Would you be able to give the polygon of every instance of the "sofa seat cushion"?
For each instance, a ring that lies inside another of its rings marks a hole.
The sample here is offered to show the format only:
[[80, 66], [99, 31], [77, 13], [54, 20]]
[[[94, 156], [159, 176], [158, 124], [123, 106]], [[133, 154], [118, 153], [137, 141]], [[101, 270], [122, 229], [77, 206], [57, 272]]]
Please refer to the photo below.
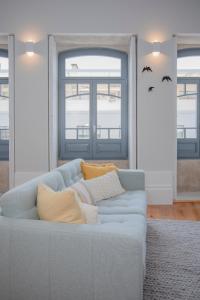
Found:
[[140, 214], [144, 216], [146, 216], [146, 208], [147, 204], [146, 195], [145, 191], [127, 191], [121, 195], [105, 200], [98, 201], [97, 204], [99, 210], [99, 214]]
[[118, 228], [118, 232], [120, 233], [120, 228], [122, 229], [127, 228], [127, 232], [131, 232], [132, 236], [134, 236], [135, 242], [135, 243], [140, 244], [140, 249], [142, 249], [142, 253], [144, 269], [145, 269], [146, 249], [146, 218], [143, 216], [139, 214], [127, 214], [112, 215], [106, 214], [104, 215], [100, 215], [100, 221], [102, 226], [106, 225], [108, 227], [112, 227]]

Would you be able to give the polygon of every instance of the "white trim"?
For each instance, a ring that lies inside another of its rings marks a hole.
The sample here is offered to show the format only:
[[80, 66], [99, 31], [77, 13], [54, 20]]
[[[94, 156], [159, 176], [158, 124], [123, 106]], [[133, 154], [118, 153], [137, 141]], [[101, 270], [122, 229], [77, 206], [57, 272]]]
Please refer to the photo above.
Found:
[[[174, 107], [173, 111], [174, 115], [174, 166], [173, 183], [173, 198], [176, 199], [177, 197], [177, 101], [174, 101]], [[172, 61], [174, 77], [176, 78], [177, 70], [177, 39], [175, 36], [172, 38], [173, 42], [173, 50], [171, 55], [173, 62]], [[177, 99], [176, 88], [177, 81], [175, 79], [173, 83], [175, 85], [174, 90], [174, 99]]]
[[186, 202], [191, 201], [195, 202], [195, 201], [199, 202], [200, 200], [200, 192], [180, 192], [182, 193], [177, 193], [177, 197], [175, 201], [178, 202]]
[[95, 37], [97, 36], [102, 37], [106, 36], [104, 37], [129, 37], [127, 38], [134, 36], [136, 36], [136, 34], [130, 33], [52, 33], [49, 35], [52, 35], [56, 37], [58, 36], [59, 37], [69, 37], [67, 36], [71, 37], [75, 36], [76, 37], [80, 36], [83, 37], [89, 37], [93, 36]]
[[137, 95], [136, 94], [136, 76], [137, 72], [136, 67], [136, 38], [135, 36], [131, 36], [130, 42], [129, 55], [129, 95], [128, 116], [128, 143], [129, 163], [129, 167], [133, 169], [137, 167], [136, 159], [137, 160], [136, 150], [137, 148], [137, 126], [136, 99]]
[[169, 205], [173, 204], [173, 187], [171, 186], [163, 185], [158, 185], [156, 186], [146, 186], [148, 204], [159, 205]]
[[8, 38], [8, 47], [9, 67], [9, 133], [10, 137], [9, 142], [9, 186], [10, 188], [14, 187], [15, 183], [15, 39], [14, 35], [9, 35]]
[[145, 172], [146, 187], [148, 203], [151, 204], [162, 204], [164, 205], [173, 203], [173, 181], [174, 179], [173, 172], [169, 171], [165, 170], [167, 171], [149, 171]]
[[50, 35], [48, 40], [49, 52], [49, 79], [48, 77], [49, 83], [48, 82], [49, 88], [49, 170], [51, 170], [57, 167], [58, 149], [58, 66], [57, 55], [56, 44], [54, 36]]

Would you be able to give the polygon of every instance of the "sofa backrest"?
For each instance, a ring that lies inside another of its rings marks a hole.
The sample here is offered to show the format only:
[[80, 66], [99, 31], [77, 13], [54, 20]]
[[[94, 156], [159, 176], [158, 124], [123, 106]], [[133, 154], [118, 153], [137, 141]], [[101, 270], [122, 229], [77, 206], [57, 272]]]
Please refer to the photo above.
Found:
[[73, 184], [78, 181], [82, 178], [82, 174], [80, 166], [80, 163], [84, 160], [80, 159], [75, 159], [57, 168], [56, 170], [59, 171], [62, 176], [64, 180], [64, 182], [66, 186], [67, 187]]
[[38, 184], [43, 183], [47, 185], [56, 191], [64, 189], [65, 187], [64, 181], [61, 173], [55, 170], [33, 179], [17, 187], [12, 189], [4, 194], [0, 199], [1, 215], [8, 217], [15, 218], [34, 219], [38, 219], [37, 208], [36, 210], [37, 194], [37, 190]]

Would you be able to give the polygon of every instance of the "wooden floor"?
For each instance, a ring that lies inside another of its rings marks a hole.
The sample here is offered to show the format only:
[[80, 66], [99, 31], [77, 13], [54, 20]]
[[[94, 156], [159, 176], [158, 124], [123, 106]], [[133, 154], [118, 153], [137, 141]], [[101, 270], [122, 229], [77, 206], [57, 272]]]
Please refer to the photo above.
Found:
[[192, 202], [176, 202], [172, 205], [149, 205], [148, 208], [148, 218], [159, 219], [166, 219], [187, 220], [199, 220], [200, 222], [200, 201], [198, 202], [194, 202], [190, 201]]

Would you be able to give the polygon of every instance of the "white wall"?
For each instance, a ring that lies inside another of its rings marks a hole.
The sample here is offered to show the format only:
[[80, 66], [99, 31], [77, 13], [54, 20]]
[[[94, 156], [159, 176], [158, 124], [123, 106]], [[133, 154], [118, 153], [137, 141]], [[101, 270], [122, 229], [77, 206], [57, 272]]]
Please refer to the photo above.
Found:
[[[167, 203], [171, 201], [174, 193], [173, 184], [175, 185], [176, 157], [176, 72], [176, 39], [174, 37], [161, 45], [161, 53], [159, 57], [154, 57], [150, 52], [150, 44], [139, 38], [138, 45], [138, 167], [146, 170], [146, 184], [150, 202], [160, 202], [160, 198]], [[144, 65], [151, 65], [153, 72], [141, 72]], [[173, 81], [171, 82], [162, 82], [162, 76], [169, 75]], [[147, 91], [150, 86], [155, 86], [152, 92]]]
[[[49, 170], [48, 141], [48, 33], [133, 33], [139, 36], [138, 89], [138, 165], [147, 171], [147, 183], [149, 187], [151, 200], [155, 197], [157, 201], [172, 200], [172, 189], [175, 166], [175, 134], [174, 130], [175, 118], [175, 67], [176, 48], [172, 39], [172, 34], [181, 33], [200, 33], [200, 20], [199, 16], [200, 4], [199, 0], [168, 0], [134, 0], [103, 0], [99, 1], [89, 0], [72, 0], [68, 1], [58, 0], [46, 0], [40, 1], [20, 0], [16, 1], [8, 0], [1, 0], [0, 7], [0, 33], [14, 33], [16, 37], [15, 52], [16, 57], [15, 82], [16, 109], [15, 114], [15, 133], [16, 183], [23, 181], [27, 178]], [[160, 56], [158, 60], [153, 61], [147, 53], [147, 45], [143, 40], [151, 42], [155, 39], [162, 42], [169, 40], [165, 48], [165, 53]], [[36, 43], [36, 54], [33, 58], [29, 58], [24, 55], [24, 42], [32, 38]], [[141, 67], [150, 62], [155, 70], [151, 78], [143, 78], [141, 74]], [[174, 81], [171, 85], [158, 83], [163, 73], [170, 73]], [[156, 87], [155, 91], [150, 95], [146, 90], [152, 79]]]

